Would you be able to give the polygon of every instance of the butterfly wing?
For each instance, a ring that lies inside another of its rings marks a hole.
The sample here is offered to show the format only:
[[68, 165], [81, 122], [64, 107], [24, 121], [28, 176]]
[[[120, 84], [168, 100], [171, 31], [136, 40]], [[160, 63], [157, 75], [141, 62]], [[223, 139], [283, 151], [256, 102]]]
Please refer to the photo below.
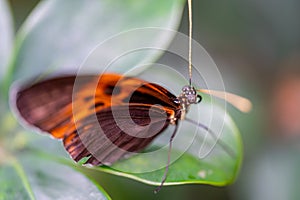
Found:
[[92, 76], [82, 76], [77, 78], [74, 76], [69, 76], [67, 77], [59, 77], [51, 79], [38, 82], [30, 85], [26, 84], [21, 86], [19, 85], [13, 87], [11, 93], [12, 93], [10, 101], [15, 103], [13, 109], [16, 108], [17, 113], [23, 118], [28, 125], [32, 125], [38, 128], [42, 131], [51, 133], [54, 137], [59, 139], [64, 137], [64, 133], [55, 131], [51, 132], [60, 126], [71, 122], [72, 108], [71, 103], [75, 80], [77, 80], [78, 83], [82, 87], [86, 85], [98, 77]]
[[21, 116], [26, 122], [59, 139], [63, 139], [64, 145], [66, 149], [76, 162], [85, 157], [90, 157], [87, 162], [96, 165], [103, 163], [110, 164], [118, 160], [130, 152], [136, 152], [144, 148], [161, 132], [168, 126], [170, 117], [175, 115], [178, 105], [173, 101], [176, 97], [160, 86], [135, 78], [125, 77], [115, 74], [105, 74], [101, 76], [75, 76], [56, 78], [43, 81], [19, 90], [16, 94], [16, 107]]
[[90, 156], [87, 162], [96, 165], [103, 163], [104, 164], [110, 164], [131, 153], [140, 151], [140, 150], [145, 148], [154, 138], [168, 126], [168, 118], [164, 110], [156, 107], [144, 106], [140, 105], [138, 106], [129, 106], [129, 111], [127, 106], [117, 106], [103, 109], [94, 116], [92, 115], [85, 118], [77, 124], [77, 128], [72, 133], [65, 137], [63, 141], [66, 149], [76, 162], [83, 158]]

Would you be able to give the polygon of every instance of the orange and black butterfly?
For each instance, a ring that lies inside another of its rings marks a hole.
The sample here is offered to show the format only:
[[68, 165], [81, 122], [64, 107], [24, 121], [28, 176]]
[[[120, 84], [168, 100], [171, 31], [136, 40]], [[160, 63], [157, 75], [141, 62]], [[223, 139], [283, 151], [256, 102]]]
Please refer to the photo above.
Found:
[[[65, 148], [75, 161], [79, 161], [84, 158], [87, 158], [86, 163], [94, 165], [109, 165], [119, 160], [125, 156], [142, 150], [170, 125], [174, 125], [174, 132], [170, 139], [170, 146], [177, 130], [179, 121], [185, 119], [209, 131], [207, 127], [185, 117], [191, 104], [196, 104], [201, 101], [201, 97], [196, 89], [190, 85], [184, 86], [179, 96], [174, 95], [164, 88], [159, 85], [142, 80], [137, 78], [124, 76], [116, 74], [101, 74], [103, 75], [58, 77], [41, 81], [33, 84], [15, 88], [13, 99], [16, 104], [16, 108], [21, 117], [30, 125], [37, 127], [42, 131], [50, 134], [55, 138], [62, 140]], [[244, 101], [243, 105], [247, 104], [246, 100], [231, 94], [226, 93], [233, 105], [237, 99]], [[220, 92], [204, 90], [199, 90], [200, 92], [211, 93], [217, 96], [221, 96]]]

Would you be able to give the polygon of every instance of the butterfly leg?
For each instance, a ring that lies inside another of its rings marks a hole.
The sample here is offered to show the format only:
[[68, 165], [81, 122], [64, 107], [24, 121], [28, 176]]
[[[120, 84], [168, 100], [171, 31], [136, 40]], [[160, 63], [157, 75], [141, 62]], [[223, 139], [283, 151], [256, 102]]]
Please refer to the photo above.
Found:
[[161, 189], [165, 181], [166, 181], [169, 168], [171, 155], [172, 145], [173, 140], [177, 132], [178, 128], [178, 121], [176, 121], [175, 128], [170, 138], [169, 142], [168, 157], [167, 163], [163, 177], [163, 178], [161, 182], [160, 186], [157, 187], [154, 191], [155, 194], [159, 192]]

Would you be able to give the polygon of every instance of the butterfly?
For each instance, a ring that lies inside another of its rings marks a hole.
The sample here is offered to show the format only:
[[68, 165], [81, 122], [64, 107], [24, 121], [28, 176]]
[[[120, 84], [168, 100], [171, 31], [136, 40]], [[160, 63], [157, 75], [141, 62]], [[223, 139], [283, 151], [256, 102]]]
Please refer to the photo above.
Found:
[[[176, 96], [158, 84], [152, 83], [133, 77], [129, 77], [118, 74], [105, 73], [101, 75], [65, 76], [50, 78], [31, 84], [27, 84], [14, 87], [11, 101], [15, 102], [16, 111], [27, 125], [33, 126], [57, 139], [61, 139], [66, 150], [76, 162], [86, 158], [85, 163], [93, 165], [110, 165], [119, 160], [127, 156], [143, 150], [159, 135], [169, 126], [175, 126], [169, 143], [171, 148], [172, 141], [177, 131], [178, 124], [180, 120], [187, 120], [209, 131], [208, 127], [201, 125], [186, 117], [187, 112], [192, 104], [196, 104], [201, 102], [202, 97], [198, 94], [199, 92], [212, 94], [222, 98], [222, 93], [217, 91], [203, 90], [196, 90], [193, 86], [189, 85], [184, 86], [180, 94]], [[241, 97], [227, 93], [230, 102], [240, 109], [246, 111], [245, 105], [250, 103]]]

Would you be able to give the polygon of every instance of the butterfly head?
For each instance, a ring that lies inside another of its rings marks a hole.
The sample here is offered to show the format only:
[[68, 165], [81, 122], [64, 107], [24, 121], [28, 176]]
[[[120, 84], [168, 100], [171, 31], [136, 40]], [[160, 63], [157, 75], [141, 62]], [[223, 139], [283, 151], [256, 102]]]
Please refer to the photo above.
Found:
[[197, 92], [195, 88], [189, 85], [187, 85], [182, 88], [182, 93], [177, 97], [175, 101], [180, 104], [181, 112], [181, 117], [182, 121], [185, 117], [186, 112], [187, 113], [189, 108], [191, 104], [195, 104], [199, 103], [202, 99], [202, 97], [201, 96], [197, 94]]

